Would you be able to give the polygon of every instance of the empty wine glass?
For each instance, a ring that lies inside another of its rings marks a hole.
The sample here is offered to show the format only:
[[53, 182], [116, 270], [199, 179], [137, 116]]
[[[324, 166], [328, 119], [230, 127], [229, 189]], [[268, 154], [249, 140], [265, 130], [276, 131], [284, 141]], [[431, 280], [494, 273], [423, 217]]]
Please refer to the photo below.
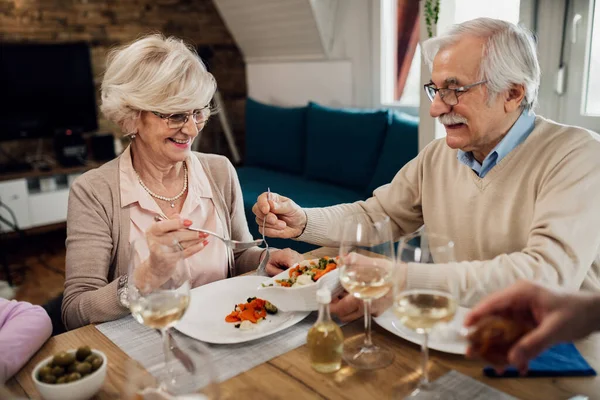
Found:
[[371, 336], [371, 309], [372, 301], [383, 298], [390, 290], [393, 284], [394, 262], [394, 250], [389, 217], [383, 214], [374, 214], [361, 213], [348, 216], [344, 221], [341, 233], [340, 252], [340, 282], [347, 292], [364, 302], [364, 315], [365, 331], [363, 340], [357, 343], [354, 339], [345, 340], [343, 359], [353, 367], [361, 369], [374, 369], [384, 367], [392, 363], [394, 356], [390, 351], [373, 344]]
[[128, 298], [130, 309], [134, 318], [143, 325], [160, 330], [162, 337], [165, 362], [164, 376], [161, 381], [164, 391], [172, 390], [173, 380], [172, 373], [169, 369], [170, 365], [170, 347], [168, 330], [182, 318], [189, 305], [190, 287], [190, 277], [189, 270], [184, 262], [183, 249], [176, 240], [171, 244], [166, 244], [155, 239], [140, 238], [134, 241], [131, 245], [128, 280]]
[[403, 398], [406, 393], [413, 391], [407, 398], [430, 399], [453, 399], [452, 394], [447, 391], [441, 391], [429, 382], [428, 371], [428, 343], [429, 333], [436, 324], [450, 322], [455, 316], [458, 306], [458, 283], [450, 269], [444, 272], [445, 279], [423, 279], [428, 273], [427, 268], [431, 268], [434, 263], [446, 263], [455, 261], [454, 252], [454, 243], [442, 235], [430, 234], [422, 230], [401, 238], [398, 248], [398, 269], [394, 291], [394, 298], [393, 309], [403, 325], [423, 336], [422, 349], [422, 364], [420, 381], [416, 384], [409, 382], [399, 388], [399, 395]]
[[[174, 335], [170, 352], [179, 351], [185, 354], [185, 358], [171, 354], [167, 361], [163, 358], [156, 358], [145, 364], [146, 369], [140, 367], [138, 363], [131, 359], [127, 361], [125, 368], [127, 379], [122, 389], [121, 398], [128, 400], [180, 400], [184, 399], [191, 400], [215, 400], [219, 398], [219, 387], [217, 383], [217, 374], [208, 347], [200, 342], [182, 335]], [[169, 370], [171, 374], [171, 388], [167, 394], [155, 376], [160, 376], [163, 370]]]

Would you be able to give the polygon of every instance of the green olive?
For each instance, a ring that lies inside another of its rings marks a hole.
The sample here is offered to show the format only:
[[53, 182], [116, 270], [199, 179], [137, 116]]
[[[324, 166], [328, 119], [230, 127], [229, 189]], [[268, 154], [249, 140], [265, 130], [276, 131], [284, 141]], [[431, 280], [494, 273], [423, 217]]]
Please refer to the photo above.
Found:
[[100, 368], [100, 367], [103, 363], [103, 362], [102, 358], [98, 357], [93, 360], [91, 365], [92, 367], [92, 371], [95, 371]]
[[86, 362], [90, 364], [91, 364], [94, 359], [98, 358], [95, 354], [91, 354], [85, 358], [84, 362]]
[[45, 366], [41, 368], [40, 369], [38, 372], [38, 376], [41, 381], [44, 376], [52, 374], [52, 368], [48, 366]]
[[82, 376], [85, 375], [89, 374], [92, 370], [92, 366], [91, 364], [86, 362], [81, 362], [83, 363], [80, 363], [76, 366], [75, 371], [81, 374]]
[[76, 372], [74, 372], [69, 375], [68, 376], [68, 382], [73, 382], [78, 380], [82, 377], [80, 373]]
[[65, 374], [65, 370], [63, 367], [59, 366], [54, 366], [52, 369], [52, 374], [56, 376], [57, 378]]
[[67, 372], [70, 373], [76, 372], [77, 368], [78, 364], [79, 366], [79, 361], [75, 361], [67, 367]]
[[54, 375], [50, 374], [47, 375], [46, 375], [42, 378], [42, 382], [50, 384], [52, 384], [56, 383], [57, 379]]
[[59, 377], [56, 382], [57, 384], [61, 384], [66, 383], [68, 382], [67, 378], [69, 377], [65, 375], [64, 375], [60, 377]]
[[57, 354], [56, 354], [53, 359], [53, 363], [54, 365], [63, 366], [63, 367], [67, 366], [75, 361], [75, 354], [71, 353], [61, 352]]
[[78, 349], [76, 353], [76, 359], [81, 362], [85, 360], [92, 352], [91, 353], [91, 348], [88, 346], [83, 346], [79, 348]]

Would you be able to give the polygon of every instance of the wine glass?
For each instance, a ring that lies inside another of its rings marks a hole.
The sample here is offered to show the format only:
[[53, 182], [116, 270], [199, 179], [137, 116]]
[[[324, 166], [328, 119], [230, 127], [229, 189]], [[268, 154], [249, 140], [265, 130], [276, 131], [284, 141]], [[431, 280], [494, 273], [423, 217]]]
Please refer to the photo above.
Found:
[[[163, 400], [176, 399], [215, 400], [219, 398], [219, 387], [217, 383], [217, 373], [211, 356], [208, 347], [200, 342], [181, 335], [174, 335], [171, 341], [170, 353], [179, 352], [179, 357], [172, 353], [167, 362], [164, 358], [154, 358], [147, 364], [145, 369], [132, 359], [128, 360], [125, 368], [127, 379], [122, 389], [121, 398], [128, 400]], [[165, 393], [159, 382], [153, 377], [165, 370], [171, 371], [172, 386], [169, 393]]]
[[394, 248], [389, 217], [383, 214], [370, 213], [358, 213], [346, 217], [342, 226], [339, 255], [341, 264], [339, 272], [340, 282], [347, 292], [364, 302], [364, 322], [365, 332], [358, 342], [355, 337], [345, 341], [343, 357], [346, 362], [355, 368], [364, 369], [373, 369], [382, 368], [392, 363], [394, 356], [390, 351], [373, 344], [371, 336], [371, 308], [373, 300], [385, 301], [383, 298], [393, 286], [394, 261]]
[[133, 316], [139, 323], [159, 330], [162, 337], [165, 369], [161, 384], [165, 391], [171, 391], [174, 381], [170, 368], [171, 364], [170, 357], [169, 329], [173, 326], [182, 318], [188, 307], [190, 294], [190, 275], [184, 259], [182, 246], [175, 239], [170, 245], [155, 239], [140, 238], [134, 241], [131, 246], [128, 275], [128, 296], [129, 306]]
[[422, 364], [420, 381], [415, 385], [410, 382], [398, 389], [403, 398], [404, 394], [414, 389], [407, 398], [418, 397], [418, 399], [452, 399], [453, 397], [448, 391], [440, 393], [429, 381], [428, 372], [428, 344], [429, 334], [434, 326], [440, 323], [449, 323], [454, 317], [458, 307], [458, 283], [450, 269], [445, 272], [445, 278], [441, 281], [434, 279], [425, 280], [421, 277], [427, 275], [427, 269], [435, 263], [446, 263], [455, 261], [454, 252], [454, 243], [444, 236], [435, 234], [421, 230], [412, 234], [402, 237], [398, 246], [398, 269], [394, 291], [394, 311], [404, 326], [415, 331], [423, 336], [422, 349]]

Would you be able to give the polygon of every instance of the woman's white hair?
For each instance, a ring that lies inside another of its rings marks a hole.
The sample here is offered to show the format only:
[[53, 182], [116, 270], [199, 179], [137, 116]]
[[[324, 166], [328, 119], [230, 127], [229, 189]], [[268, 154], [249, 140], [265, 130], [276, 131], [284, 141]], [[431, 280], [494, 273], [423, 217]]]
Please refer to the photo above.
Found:
[[210, 74], [194, 49], [179, 39], [158, 34], [153, 34], [141, 38], [131, 43], [113, 50], [108, 55], [107, 66], [101, 87], [101, 110], [107, 119], [117, 124], [125, 134], [135, 133], [135, 122], [141, 111], [153, 111], [169, 114], [204, 108], [209, 104], [216, 90], [215, 78]]
[[515, 84], [525, 86], [525, 96], [520, 108], [530, 110], [536, 107], [540, 80], [540, 69], [537, 57], [536, 44], [533, 34], [525, 28], [505, 21], [488, 18], [478, 18], [453, 26], [447, 34], [426, 40], [422, 46], [424, 58], [431, 72], [434, 58], [438, 52], [446, 47], [455, 43], [462, 37], [467, 36], [479, 37], [488, 39], [483, 49], [479, 80], [487, 80], [486, 85], [490, 94], [489, 98], [490, 102], [495, 96], [508, 89]]

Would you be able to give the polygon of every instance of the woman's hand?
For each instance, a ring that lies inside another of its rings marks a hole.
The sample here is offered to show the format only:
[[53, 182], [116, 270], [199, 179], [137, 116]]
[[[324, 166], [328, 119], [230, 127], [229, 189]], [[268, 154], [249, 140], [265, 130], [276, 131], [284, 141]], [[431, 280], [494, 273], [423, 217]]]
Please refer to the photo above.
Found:
[[265, 269], [268, 275], [271, 276], [277, 275], [297, 263], [304, 260], [304, 257], [299, 253], [289, 248], [280, 250], [278, 249], [274, 249], [270, 251], [270, 258], [267, 264]]
[[[143, 280], [153, 287], [160, 286], [170, 278], [181, 256], [185, 259], [203, 250], [209, 242], [207, 233], [199, 232], [186, 229], [193, 224], [191, 220], [179, 218], [177, 214], [173, 219], [163, 220], [157, 222], [150, 227], [146, 233], [146, 238], [150, 254], [149, 257], [137, 278]], [[182, 254], [178, 251], [181, 250]]]
[[158, 221], [151, 226], [146, 233], [146, 238], [151, 249], [153, 244], [160, 244], [170, 246], [178, 246], [178, 242], [183, 249], [183, 257], [188, 258], [204, 249], [204, 247], [209, 243], [208, 234], [186, 229], [194, 223], [190, 220], [180, 218], [177, 214], [171, 219]]

